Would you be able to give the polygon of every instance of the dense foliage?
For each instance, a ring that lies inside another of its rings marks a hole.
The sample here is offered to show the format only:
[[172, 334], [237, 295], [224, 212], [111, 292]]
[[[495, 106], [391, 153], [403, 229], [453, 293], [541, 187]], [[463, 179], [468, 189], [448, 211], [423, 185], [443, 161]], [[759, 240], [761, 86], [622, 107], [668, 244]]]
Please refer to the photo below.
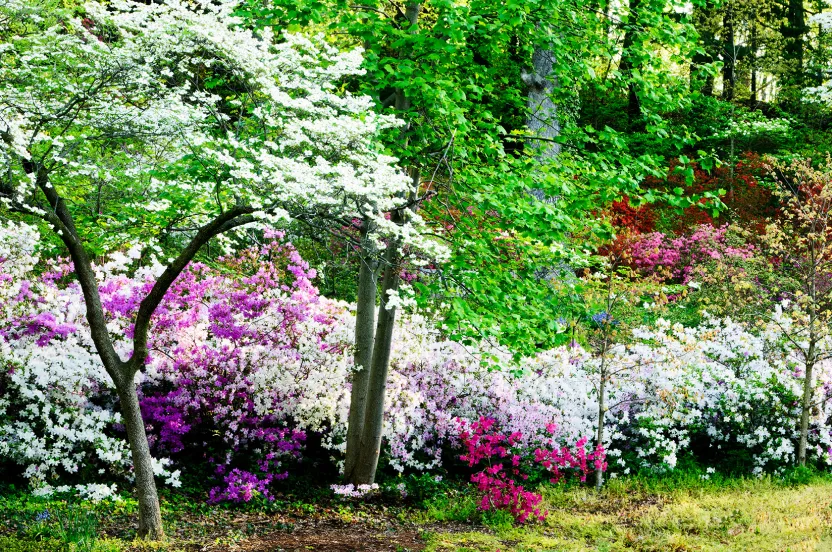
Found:
[[824, 4], [799, 0], [757, 2], [648, 0], [425, 1], [261, 0], [106, 2], [0, 0], [0, 473], [40, 495], [74, 493], [95, 500], [137, 489], [141, 536], [163, 537], [156, 484], [181, 488], [210, 503], [270, 503], [299, 480], [348, 500], [421, 492], [446, 478], [475, 488], [478, 509], [527, 522], [545, 518], [539, 486], [567, 480], [600, 488], [613, 477], [670, 473], [681, 467], [737, 475], [782, 474], [796, 464], [829, 472], [832, 461], [832, 141], [829, 136], [832, 14]]

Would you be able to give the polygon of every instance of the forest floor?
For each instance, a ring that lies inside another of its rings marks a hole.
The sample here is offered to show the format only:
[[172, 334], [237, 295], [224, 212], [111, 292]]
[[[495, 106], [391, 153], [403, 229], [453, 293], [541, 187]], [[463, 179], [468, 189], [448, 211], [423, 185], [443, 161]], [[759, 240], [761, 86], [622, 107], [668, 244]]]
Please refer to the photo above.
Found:
[[[810, 481], [786, 483], [775, 479], [752, 480], [736, 479], [695, 483], [666, 480], [613, 482], [600, 492], [581, 487], [544, 489], [548, 518], [542, 523], [513, 526], [505, 516], [470, 516], [474, 498], [461, 493], [436, 499], [422, 508], [387, 505], [380, 503], [356, 504], [287, 502], [260, 510], [210, 507], [169, 500], [164, 507], [168, 542], [141, 544], [131, 538], [130, 529], [135, 522], [135, 508], [128, 500], [120, 504], [68, 504], [22, 496], [0, 496], [0, 550], [7, 552], [254, 552], [309, 551], [344, 552], [353, 551], [428, 552], [461, 551], [644, 551], [832, 551], [832, 479], [816, 477]], [[50, 520], [33, 521], [46, 511], [50, 511]]]

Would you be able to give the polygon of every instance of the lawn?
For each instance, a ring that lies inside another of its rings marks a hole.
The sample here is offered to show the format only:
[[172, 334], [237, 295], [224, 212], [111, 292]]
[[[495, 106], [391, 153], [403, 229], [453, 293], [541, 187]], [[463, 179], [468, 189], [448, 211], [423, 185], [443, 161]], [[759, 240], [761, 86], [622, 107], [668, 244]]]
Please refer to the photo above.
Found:
[[816, 480], [806, 484], [791, 486], [767, 479], [758, 481], [732, 481], [702, 486], [642, 485], [630, 483], [613, 484], [599, 494], [586, 489], [550, 490], [545, 493], [550, 515], [543, 524], [519, 528], [504, 527], [492, 532], [473, 531], [465, 533], [431, 535], [427, 551], [459, 550], [494, 551], [498, 550], [607, 551], [801, 551], [832, 551], [832, 481]]
[[0, 551], [11, 552], [231, 551], [269, 552], [311, 550], [347, 552], [352, 550], [427, 551], [694, 551], [797, 551], [832, 550], [832, 479], [812, 476], [801, 481], [730, 479], [701, 480], [688, 475], [671, 478], [614, 480], [600, 493], [584, 487], [550, 487], [543, 490], [549, 517], [542, 523], [514, 527], [506, 516], [476, 513], [473, 498], [462, 491], [447, 490], [419, 504], [401, 504], [387, 500], [375, 500], [368, 503], [343, 503], [334, 499], [312, 502], [285, 497], [274, 503], [227, 508], [211, 507], [183, 496], [169, 495], [163, 504], [169, 542], [144, 544], [134, 541], [131, 527], [136, 513], [134, 501], [90, 503], [39, 499], [7, 490], [0, 500]]

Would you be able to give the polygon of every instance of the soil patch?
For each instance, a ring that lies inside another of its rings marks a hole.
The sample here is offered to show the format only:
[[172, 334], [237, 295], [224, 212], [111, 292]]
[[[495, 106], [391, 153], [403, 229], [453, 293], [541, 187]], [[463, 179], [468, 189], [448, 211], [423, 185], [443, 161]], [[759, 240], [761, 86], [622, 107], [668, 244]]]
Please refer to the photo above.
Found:
[[376, 524], [337, 522], [339, 521], [323, 521], [319, 523], [306, 524], [288, 531], [280, 531], [258, 536], [232, 546], [216, 550], [236, 550], [248, 552], [294, 552], [314, 550], [324, 552], [359, 552], [370, 551], [411, 552], [422, 551], [425, 547], [424, 530], [408, 525], [390, 525], [381, 528]]

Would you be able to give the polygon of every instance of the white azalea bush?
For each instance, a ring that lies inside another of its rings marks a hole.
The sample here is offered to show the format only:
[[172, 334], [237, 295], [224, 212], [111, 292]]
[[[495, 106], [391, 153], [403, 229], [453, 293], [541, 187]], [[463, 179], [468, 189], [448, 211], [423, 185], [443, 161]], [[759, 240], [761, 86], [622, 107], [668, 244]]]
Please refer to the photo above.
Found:
[[[634, 337], [641, 342], [631, 350], [641, 350], [642, 367], [633, 375], [633, 387], [617, 386], [616, 391], [625, 402], [613, 414], [615, 427], [609, 454], [619, 458], [610, 462], [611, 469], [626, 472], [633, 468], [674, 468], [680, 454], [692, 451], [700, 458], [729, 469], [746, 466], [757, 475], [765, 471], [776, 471], [794, 463], [801, 387], [799, 360], [776, 324], [772, 323], [754, 335], [743, 325], [730, 320], [707, 317], [699, 327], [689, 328], [660, 321], [654, 328], [636, 330]], [[813, 418], [812, 444], [815, 458], [828, 465], [830, 461], [830, 386], [832, 366], [827, 362], [821, 364], [815, 385], [816, 408]]]
[[[66, 264], [48, 263], [46, 272], [36, 276], [38, 234], [36, 228], [26, 225], [3, 224], [0, 233], [0, 297], [2, 313], [0, 326], [0, 456], [23, 467], [23, 475], [43, 494], [49, 494], [62, 475], [84, 473], [98, 478], [129, 477], [130, 453], [126, 442], [114, 429], [120, 422], [120, 415], [114, 407], [115, 393], [112, 383], [101, 365], [85, 325], [83, 298], [76, 284], [61, 286], [55, 284], [70, 270]], [[99, 497], [116, 488], [112, 485], [103, 487], [93, 483], [74, 487], [82, 494]], [[156, 472], [175, 484], [177, 477], [164, 467], [170, 462], [160, 458]]]

